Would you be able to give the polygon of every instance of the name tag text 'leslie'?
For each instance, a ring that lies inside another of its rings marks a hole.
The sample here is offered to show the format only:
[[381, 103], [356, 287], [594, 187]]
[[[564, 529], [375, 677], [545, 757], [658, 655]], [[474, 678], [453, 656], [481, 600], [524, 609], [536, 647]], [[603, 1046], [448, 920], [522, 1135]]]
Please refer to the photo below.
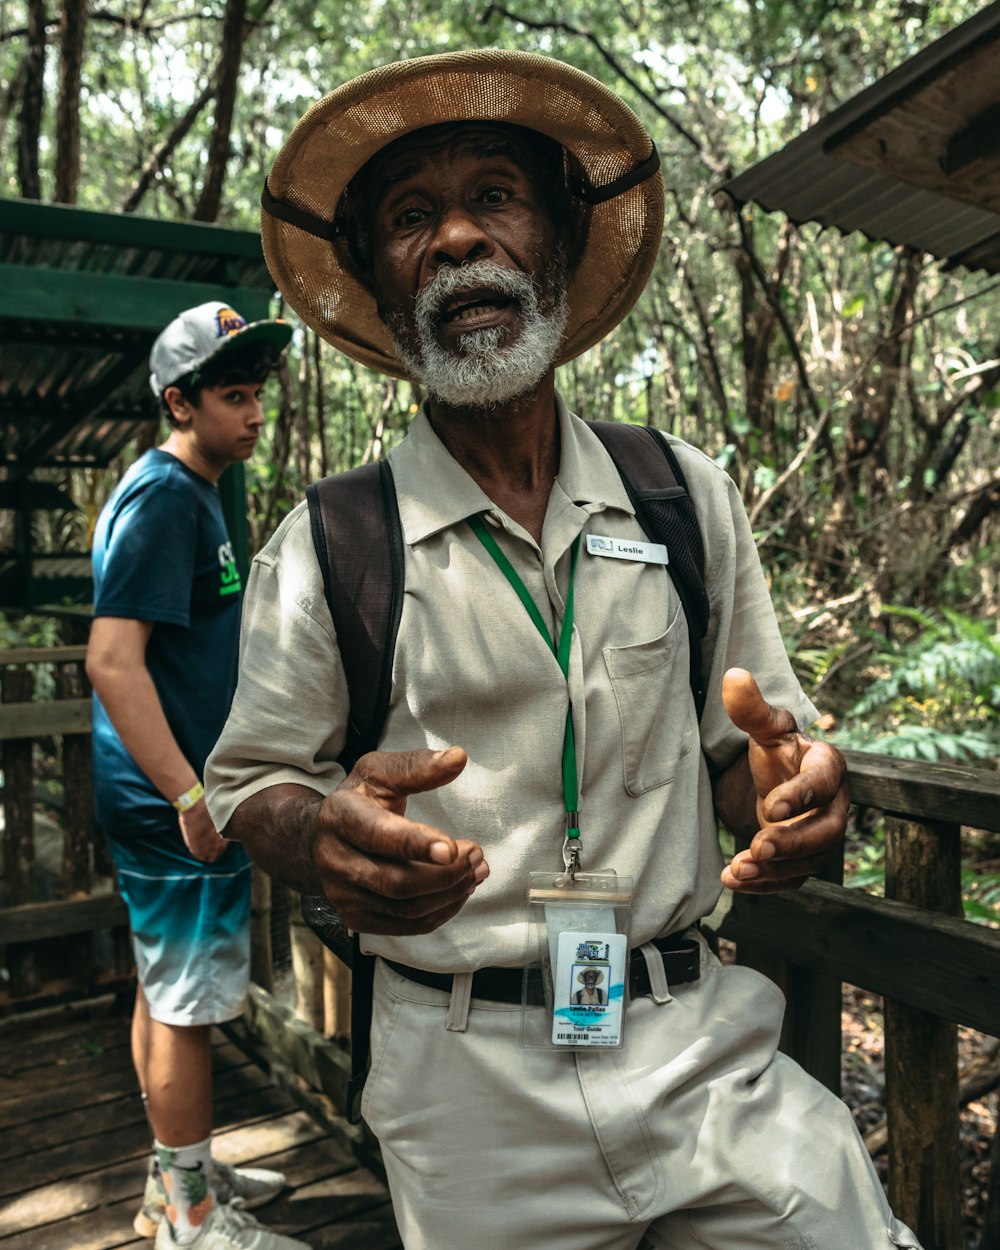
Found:
[[664, 565], [669, 563], [666, 545], [632, 540], [625, 540], [597, 535], [588, 535], [586, 542], [587, 554]]

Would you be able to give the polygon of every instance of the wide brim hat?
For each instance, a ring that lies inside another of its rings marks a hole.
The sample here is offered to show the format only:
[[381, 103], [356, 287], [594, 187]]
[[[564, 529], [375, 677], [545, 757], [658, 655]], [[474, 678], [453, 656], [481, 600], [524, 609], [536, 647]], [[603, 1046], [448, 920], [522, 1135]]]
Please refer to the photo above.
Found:
[[446, 122], [483, 121], [523, 126], [553, 138], [570, 153], [582, 178], [570, 190], [588, 205], [589, 221], [583, 254], [572, 275], [568, 292], [569, 319], [556, 361], [564, 364], [606, 336], [629, 312], [647, 282], [661, 239], [664, 192], [655, 145], [632, 109], [594, 78], [559, 60], [533, 53], [487, 49], [420, 57], [379, 67], [342, 85], [317, 102], [299, 121], [278, 155], [264, 188], [262, 220], [263, 249], [270, 273], [289, 305], [324, 339], [374, 370], [401, 377], [408, 375], [379, 316], [374, 295], [359, 276], [349, 254], [339, 207], [347, 184], [379, 150], [410, 132]]
[[603, 982], [604, 976], [603, 970], [587, 968], [579, 972], [577, 978], [578, 982], [583, 983], [587, 974], [593, 972], [596, 976], [596, 980], [595, 984], [599, 985]]

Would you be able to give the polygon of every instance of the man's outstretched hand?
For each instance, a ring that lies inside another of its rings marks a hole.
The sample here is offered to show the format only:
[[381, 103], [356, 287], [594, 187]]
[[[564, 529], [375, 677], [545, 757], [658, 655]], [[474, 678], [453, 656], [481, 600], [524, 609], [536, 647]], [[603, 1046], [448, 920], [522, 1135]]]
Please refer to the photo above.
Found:
[[443, 751], [419, 750], [398, 753], [376, 752], [363, 756], [343, 783], [323, 800], [318, 811], [314, 855], [324, 892], [349, 928], [372, 934], [410, 935], [430, 932], [454, 916], [489, 873], [482, 850], [475, 842], [457, 838], [405, 817], [407, 796], [447, 785], [463, 771], [468, 759], [462, 748], [453, 747]]
[[750, 672], [733, 668], [725, 674], [722, 687], [723, 704], [732, 722], [749, 735], [747, 762], [756, 798], [756, 820], [759, 827], [748, 850], [739, 852], [722, 872], [722, 881], [729, 889], [758, 893], [796, 888], [823, 865], [845, 832], [849, 801], [844, 757], [833, 745], [810, 739], [797, 730], [791, 711], [767, 704]]

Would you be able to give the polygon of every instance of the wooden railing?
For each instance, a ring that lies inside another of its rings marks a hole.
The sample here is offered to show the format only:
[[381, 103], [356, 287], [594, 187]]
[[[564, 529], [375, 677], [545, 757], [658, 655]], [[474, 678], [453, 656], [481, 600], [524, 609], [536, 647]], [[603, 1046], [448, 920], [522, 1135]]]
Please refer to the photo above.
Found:
[[[839, 1093], [842, 1062], [840, 1027], [843, 981], [884, 997], [886, 1109], [892, 1207], [917, 1230], [926, 1250], [955, 1250], [962, 1246], [959, 1165], [958, 1024], [1000, 1038], [1000, 931], [961, 918], [961, 828], [1000, 831], [1000, 774], [981, 769], [925, 764], [848, 751], [852, 802], [884, 813], [886, 832], [885, 898], [842, 887], [840, 863], [795, 893], [757, 897], [726, 895], [707, 926], [718, 936], [735, 942], [737, 958], [769, 974], [785, 992], [788, 1003], [782, 1046], [818, 1079]], [[124, 907], [116, 893], [89, 893], [95, 851], [89, 772], [89, 704], [82, 669], [83, 647], [0, 652], [0, 739], [3, 755], [5, 906], [0, 907], [0, 947], [6, 947], [10, 983], [0, 990], [0, 1010], [31, 1003], [42, 992], [35, 954], [42, 942], [77, 934], [78, 940], [63, 947], [76, 961], [70, 980], [81, 991], [129, 981]], [[312, 998], [305, 1022], [273, 998], [267, 970], [272, 926], [265, 879], [257, 878], [255, 897], [255, 961], [258, 980], [244, 1024], [270, 1049], [276, 1066], [343, 1113], [349, 1059], [343, 1047], [322, 1034], [345, 1029], [344, 980], [329, 958], [310, 950], [311, 935], [297, 926], [292, 936], [301, 999]], [[39, 902], [34, 893], [34, 864], [32, 740], [61, 734], [63, 766], [64, 898]], [[112, 929], [117, 941], [115, 966], [96, 977], [86, 955], [88, 934]], [[34, 700], [32, 670], [42, 663], [55, 666], [57, 700]], [[989, 1219], [998, 1219], [1000, 1167], [994, 1165]], [[1000, 1245], [1000, 1227], [988, 1226], [983, 1246]], [[344, 1129], [353, 1145], [371, 1143], [362, 1130]]]
[[[926, 1250], [952, 1250], [963, 1245], [959, 1159], [958, 1024], [1000, 1037], [1000, 931], [962, 919], [961, 827], [1000, 831], [1000, 774], [958, 766], [931, 765], [848, 751], [852, 802], [884, 812], [886, 832], [885, 898], [843, 888], [836, 880], [812, 880], [796, 893], [758, 897], [726, 895], [711, 924], [720, 937], [735, 940], [738, 960], [757, 966], [781, 986], [789, 999], [782, 1047], [825, 1084], [839, 1092], [841, 1061], [841, 982], [847, 982], [884, 997], [885, 1097], [890, 1158], [889, 1189], [893, 1209], [917, 1231]], [[989, 1219], [996, 1219], [1000, 1177], [994, 1166]], [[1000, 1229], [993, 1228], [983, 1246], [1000, 1245]], [[839, 865], [824, 876], [839, 878]]]
[[[129, 987], [132, 968], [125, 907], [112, 885], [111, 868], [95, 835], [90, 764], [90, 697], [83, 666], [84, 646], [0, 649], [0, 759], [4, 773], [3, 904], [0, 908], [0, 944], [9, 978], [0, 988], [0, 1011], [21, 1010], [46, 1001]], [[58, 824], [61, 830], [58, 872], [43, 875], [39, 869], [36, 809], [51, 800], [38, 790], [35, 754], [39, 742], [58, 744], [62, 786]], [[37, 699], [36, 688], [43, 665], [52, 670], [55, 699]], [[104, 933], [110, 938], [103, 951], [95, 935]]]

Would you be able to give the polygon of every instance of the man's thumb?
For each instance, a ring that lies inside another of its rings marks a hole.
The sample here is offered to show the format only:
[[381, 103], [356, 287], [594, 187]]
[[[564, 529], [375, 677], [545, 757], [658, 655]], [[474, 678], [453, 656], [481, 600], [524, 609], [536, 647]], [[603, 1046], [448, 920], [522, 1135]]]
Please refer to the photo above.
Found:
[[435, 789], [451, 782], [462, 772], [468, 761], [467, 753], [460, 747], [453, 746], [437, 751], [422, 749], [404, 752], [372, 752], [360, 758], [344, 784], [351, 788], [361, 790], [375, 800], [390, 804], [395, 800], [405, 800], [406, 796]]
[[761, 746], [777, 745], [780, 740], [796, 730], [796, 721], [787, 708], [773, 707], [764, 699], [754, 678], [748, 671], [738, 668], [731, 668], [725, 673], [722, 683], [722, 699], [725, 710], [736, 727], [744, 731]]

